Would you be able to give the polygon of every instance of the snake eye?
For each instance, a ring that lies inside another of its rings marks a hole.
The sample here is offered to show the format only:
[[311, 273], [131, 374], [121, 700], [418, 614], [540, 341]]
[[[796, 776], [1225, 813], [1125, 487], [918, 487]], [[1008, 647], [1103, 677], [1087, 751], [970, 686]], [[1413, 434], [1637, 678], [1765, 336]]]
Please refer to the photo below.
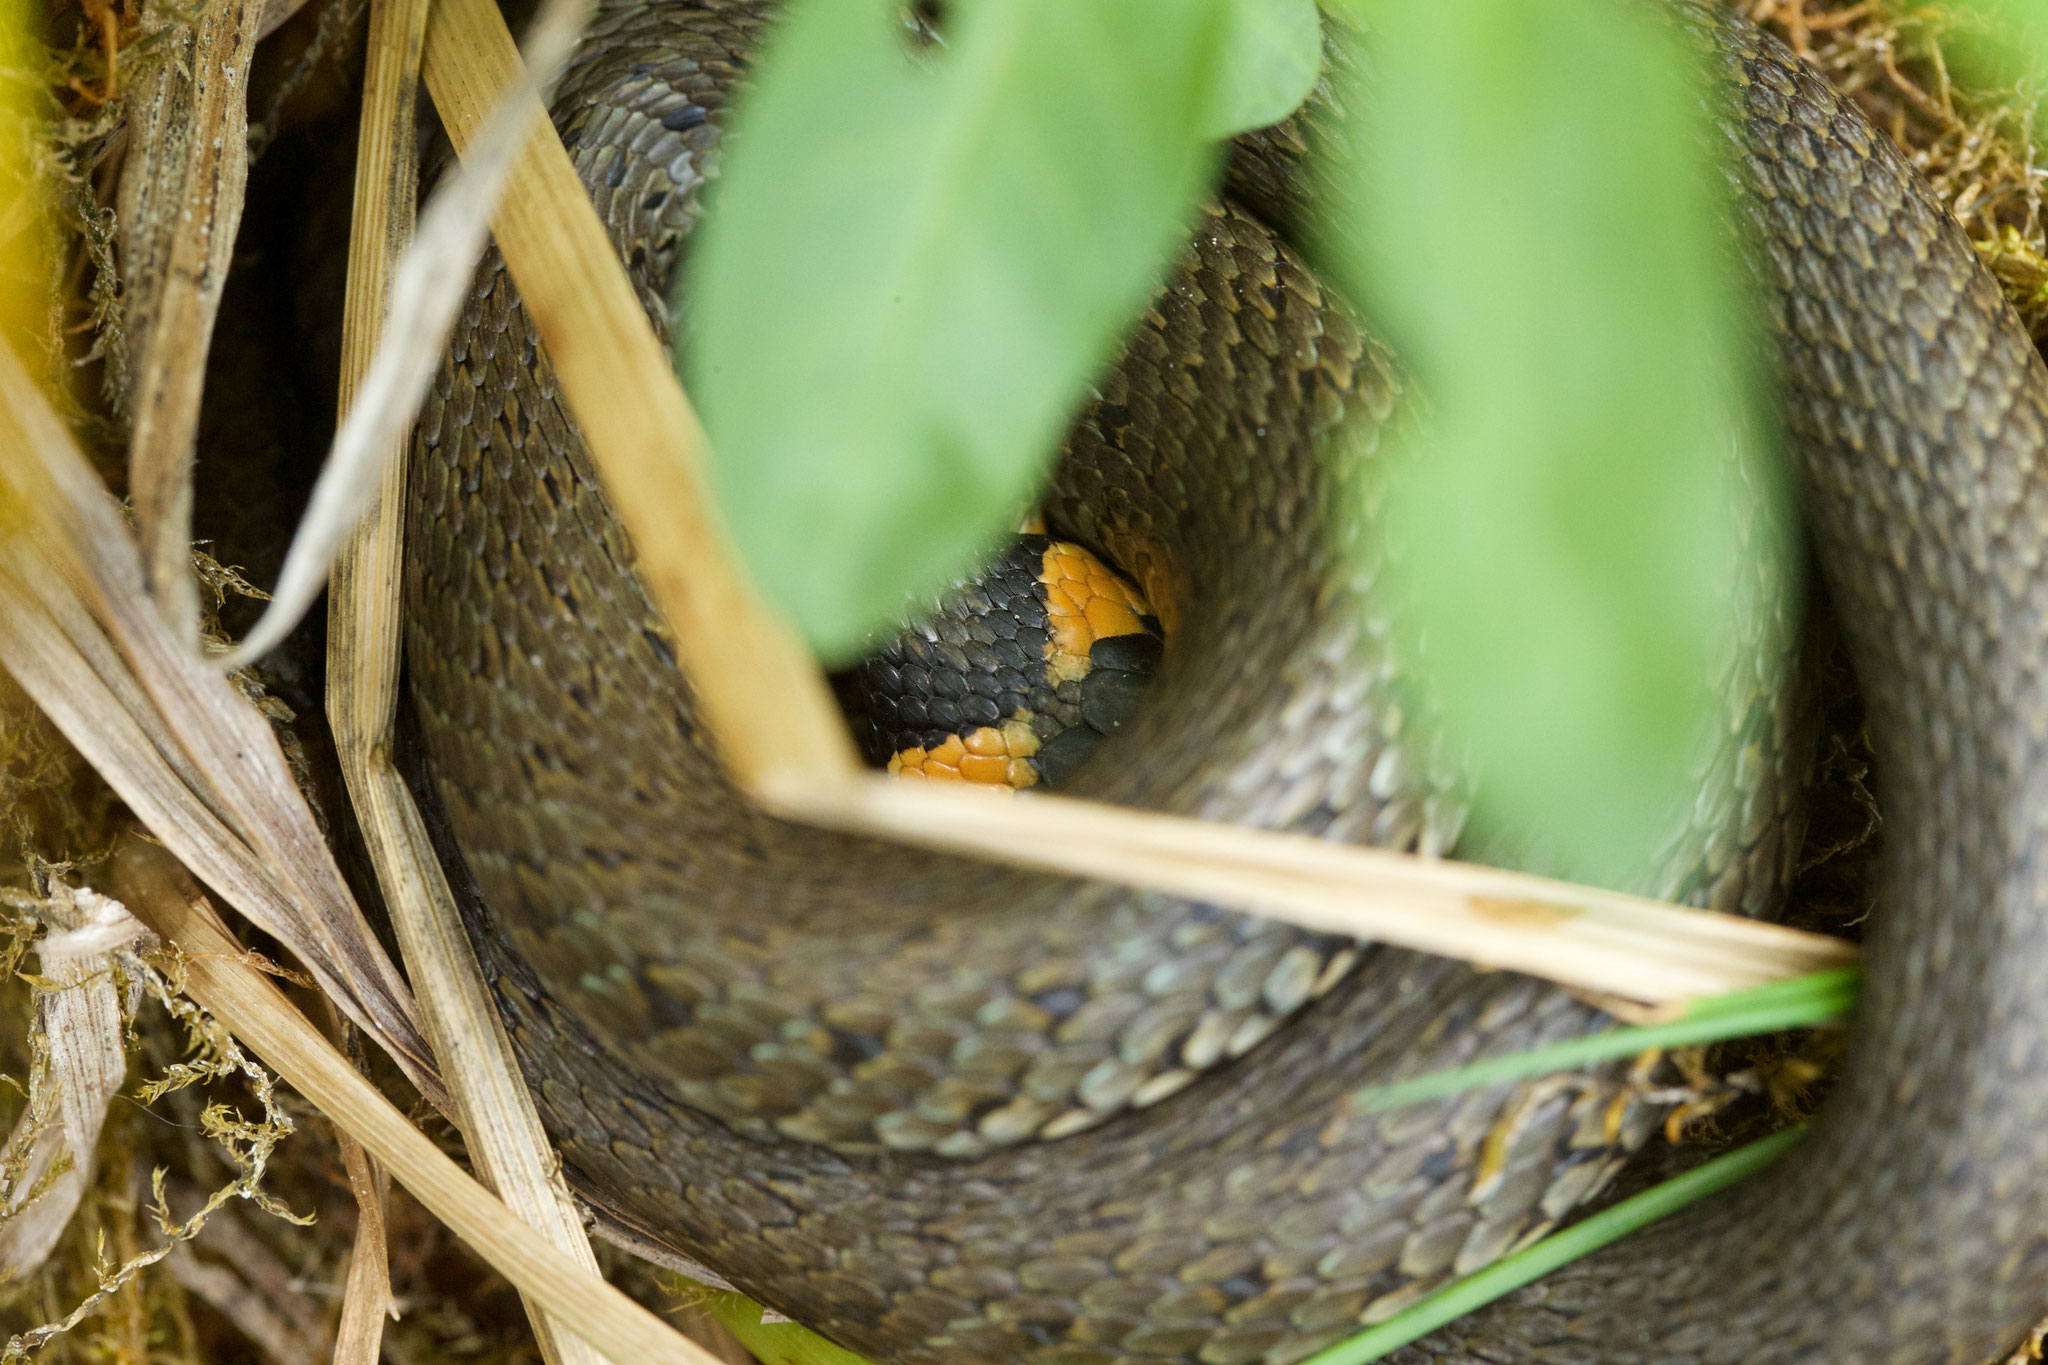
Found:
[[1077, 544], [1027, 534], [999, 553], [981, 573], [942, 596], [934, 612], [838, 678], [840, 694], [869, 762], [902, 776], [973, 782], [1013, 788], [1056, 783], [1073, 771], [1102, 737], [1118, 729], [1141, 701], [1163, 655], [1162, 629], [1139, 591], [1100, 558]]

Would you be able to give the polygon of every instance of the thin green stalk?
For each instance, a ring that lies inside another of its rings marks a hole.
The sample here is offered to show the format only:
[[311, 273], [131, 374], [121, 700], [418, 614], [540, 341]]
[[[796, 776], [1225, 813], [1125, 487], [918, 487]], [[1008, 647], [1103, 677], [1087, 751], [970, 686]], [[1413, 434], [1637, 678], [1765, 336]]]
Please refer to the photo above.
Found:
[[1618, 1028], [1354, 1093], [1351, 1104], [1361, 1113], [1379, 1112], [1525, 1076], [1571, 1070], [1596, 1062], [1658, 1048], [1684, 1046], [1819, 1024], [1845, 1016], [1855, 1005], [1860, 989], [1861, 969], [1852, 968], [1801, 977], [1697, 1001], [1680, 1018], [1664, 1024]]
[[1365, 1365], [1488, 1303], [1682, 1207], [1750, 1176], [1775, 1160], [1801, 1136], [1804, 1127], [1794, 1127], [1759, 1140], [1636, 1195], [1422, 1299], [1394, 1317], [1311, 1357], [1304, 1365]]
[[762, 1305], [737, 1292], [708, 1290], [703, 1305], [765, 1365], [870, 1365], [865, 1359], [838, 1346], [794, 1322], [762, 1324]]

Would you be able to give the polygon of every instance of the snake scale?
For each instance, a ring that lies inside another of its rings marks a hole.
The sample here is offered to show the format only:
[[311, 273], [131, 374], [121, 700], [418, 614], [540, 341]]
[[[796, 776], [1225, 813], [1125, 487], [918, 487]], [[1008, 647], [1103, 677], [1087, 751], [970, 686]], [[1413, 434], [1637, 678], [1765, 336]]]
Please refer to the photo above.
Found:
[[[880, 1361], [1290, 1363], [1524, 1243], [1605, 1187], [1660, 1114], [1615, 1071], [1498, 1087], [1367, 1117], [1344, 1103], [1357, 1087], [1586, 1031], [1606, 1016], [1543, 982], [1307, 933], [1165, 898], [986, 867], [776, 823], [732, 798], [502, 262], [491, 254], [433, 390], [416, 439], [406, 635], [413, 702], [441, 801], [489, 913], [473, 933], [552, 1133], [584, 1181], [761, 1299]], [[1962, 235], [1893, 146], [1786, 51], [1722, 9], [1683, 5], [1682, 18], [1716, 56], [1740, 203], [1819, 559], [1865, 690], [1891, 825], [1866, 993], [1844, 1077], [1801, 1147], [1766, 1174], [1402, 1351], [1406, 1362], [1978, 1362], [2048, 1309], [2048, 935], [2036, 858], [2048, 809], [2048, 697], [2043, 691], [2048, 373]], [[1285, 241], [1229, 193], [1197, 223], [1184, 258], [1076, 424], [1045, 504], [1054, 529], [1122, 557], [1146, 544], [1187, 583], [1154, 702], [1075, 779], [1084, 794], [1438, 853], [1458, 845], [1464, 808], [1454, 764], [1390, 692], [1384, 608], [1333, 507], [1376, 477], [1379, 434], [1402, 413], [1400, 371]], [[553, 106], [556, 123], [656, 322], [736, 84], [770, 11], [746, 0], [605, 0]], [[1699, 818], [1648, 889], [1750, 910], [1775, 897], [1788, 852], [1782, 783]], [[1799, 747], [1797, 710], [1768, 688], [1738, 699], [1737, 764], [1789, 767]]]

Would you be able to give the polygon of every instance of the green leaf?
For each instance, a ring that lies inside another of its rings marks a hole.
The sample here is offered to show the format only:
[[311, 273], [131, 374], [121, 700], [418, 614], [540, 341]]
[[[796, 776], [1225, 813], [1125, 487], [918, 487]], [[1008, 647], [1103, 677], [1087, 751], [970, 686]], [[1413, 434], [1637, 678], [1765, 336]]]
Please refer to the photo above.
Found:
[[685, 369], [713, 440], [715, 484], [740, 548], [759, 580], [829, 659], [845, 659], [917, 594], [961, 571], [1025, 508], [1079, 402], [1162, 274], [1208, 180], [1214, 155], [1205, 138], [1224, 27], [1225, 0], [964, 0], [949, 11], [945, 42], [914, 56], [892, 0], [806, 0], [782, 16], [736, 116], [724, 176], [685, 275]]
[[1965, 16], [1973, 16], [1980, 22], [1989, 23], [2001, 29], [2006, 39], [2018, 48], [2016, 55], [2025, 66], [2031, 79], [2035, 81], [2048, 80], [2048, 9], [2035, 0], [1951, 0], [1950, 8]]
[[1366, 1365], [1450, 1322], [1695, 1201], [1722, 1190], [1773, 1163], [1801, 1137], [1804, 1128], [1794, 1127], [1746, 1145], [1619, 1203], [1421, 1299], [1392, 1318], [1309, 1358], [1304, 1365]]
[[1559, 849], [1559, 874], [1626, 884], [1697, 789], [1695, 752], [1717, 713], [1713, 681], [1727, 666], [1745, 520], [1764, 527], [1762, 553], [1777, 553], [1780, 518], [1744, 506], [1745, 486], [1781, 498], [1773, 474], [1739, 479], [1729, 453], [1748, 424], [1744, 332], [1729, 282], [1729, 221], [1695, 70], [1656, 8], [1592, 0], [1347, 1], [1369, 35], [1374, 83], [1351, 159], [1328, 167], [1330, 262], [1416, 374], [1430, 413], [1389, 500], [1383, 529], [1425, 649], [1432, 696], [1476, 759], [1487, 812]]
[[1861, 970], [1850, 968], [1792, 979], [1696, 1001], [1680, 1018], [1663, 1024], [1612, 1029], [1353, 1093], [1350, 1104], [1360, 1113], [1381, 1112], [1527, 1076], [1557, 1073], [1651, 1049], [1687, 1046], [1820, 1024], [1845, 1017], [1855, 1006], [1860, 995]]
[[1315, 0], [1228, 0], [1226, 7], [1227, 34], [1220, 73], [1206, 125], [1209, 136], [1223, 138], [1278, 122], [1294, 111], [1314, 88], [1323, 60], [1320, 14]]

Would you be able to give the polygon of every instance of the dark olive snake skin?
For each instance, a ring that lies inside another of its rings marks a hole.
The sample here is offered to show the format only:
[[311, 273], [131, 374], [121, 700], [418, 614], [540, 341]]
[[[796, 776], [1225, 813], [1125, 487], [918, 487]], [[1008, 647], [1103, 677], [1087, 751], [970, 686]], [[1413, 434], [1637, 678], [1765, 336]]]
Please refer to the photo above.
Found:
[[[421, 421], [414, 466], [407, 644], [413, 702], [448, 821], [491, 914], [475, 937], [552, 1132], [575, 1171], [611, 1204], [843, 1345], [885, 1361], [1292, 1363], [1540, 1234], [1604, 1187], [1661, 1113], [1618, 1069], [1504, 1086], [1362, 1118], [1345, 1101], [1357, 1088], [1601, 1027], [1600, 1012], [1539, 981], [1322, 937], [1172, 899], [1009, 872], [793, 827], [750, 813], [725, 785], [501, 260], [490, 257]], [[1819, 555], [1866, 689], [1892, 826], [1865, 1006], [1844, 1080], [1802, 1146], [1764, 1177], [1581, 1263], [1401, 1353], [1404, 1362], [1981, 1362], [2048, 1308], [2048, 949], [2032, 855], [2048, 800], [2048, 698], [2041, 691], [2048, 374], [1963, 237], [1893, 147], [1786, 52], [1720, 11], [1685, 8], [1723, 66], [1737, 166]], [[1373, 572], [1335, 508], [1372, 493], [1382, 432], [1401, 412], [1399, 371], [1279, 236], [1227, 199], [1198, 223], [1188, 253], [1077, 423], [1046, 502], [1052, 529], [1185, 582], [1154, 701], [1075, 775], [1084, 794], [1433, 852], [1456, 845], [1465, 816], [1457, 764], [1405, 701]], [[737, 78], [768, 11], [744, 0], [607, 0], [555, 102], [556, 123], [656, 318]], [[1700, 761], [1704, 795], [1641, 889], [1754, 912], [1776, 899], [1797, 826], [1789, 807], [1802, 752], [1802, 710], [1778, 684], [1794, 646], [1769, 582], [1757, 585], [1754, 647], [1730, 672], [1731, 719]]]

